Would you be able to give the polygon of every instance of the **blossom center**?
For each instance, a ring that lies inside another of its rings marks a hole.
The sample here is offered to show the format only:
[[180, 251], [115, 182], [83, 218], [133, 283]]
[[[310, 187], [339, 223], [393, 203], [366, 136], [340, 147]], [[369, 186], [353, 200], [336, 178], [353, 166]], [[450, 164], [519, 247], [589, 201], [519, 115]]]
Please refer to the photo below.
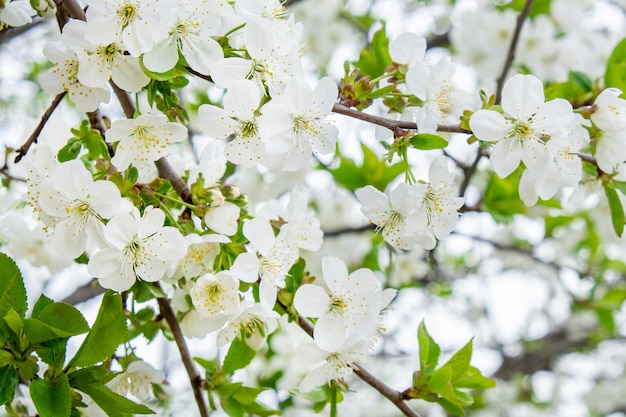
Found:
[[240, 125], [240, 128], [241, 136], [245, 138], [249, 138], [258, 136], [258, 128], [257, 124], [253, 121], [242, 121]]
[[123, 50], [118, 47], [118, 45], [114, 42], [110, 44], [105, 46], [101, 46], [96, 49], [95, 54], [99, 56], [104, 60], [109, 63], [113, 62], [118, 56], [123, 54]]
[[117, 14], [121, 19], [121, 24], [122, 28], [124, 28], [137, 19], [138, 15], [137, 9], [135, 5], [130, 3], [127, 3], [118, 9]]
[[320, 133], [319, 129], [315, 125], [315, 121], [313, 118], [302, 115], [296, 115], [293, 120], [293, 128], [296, 133], [306, 132], [304, 131], [311, 132], [314, 136]]

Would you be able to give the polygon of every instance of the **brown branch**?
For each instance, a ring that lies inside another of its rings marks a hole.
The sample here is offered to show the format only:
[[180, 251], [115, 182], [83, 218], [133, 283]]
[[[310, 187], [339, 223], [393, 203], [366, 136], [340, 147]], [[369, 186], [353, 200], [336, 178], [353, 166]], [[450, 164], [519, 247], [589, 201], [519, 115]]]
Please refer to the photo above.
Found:
[[99, 295], [103, 294], [107, 290], [100, 286], [97, 279], [93, 279], [92, 281], [79, 287], [71, 294], [63, 299], [62, 301], [68, 304], [75, 305], [89, 300]]
[[191, 74], [201, 79], [211, 82], [213, 82], [212, 78], [208, 75], [203, 74], [199, 72], [188, 66], [186, 66], [185, 69]]
[[6, 43], [28, 31], [41, 25], [46, 22], [46, 19], [41, 18], [41, 19], [36, 18], [29, 24], [17, 27], [10, 27], [1, 31], [0, 32], [0, 44]]
[[523, 24], [529, 13], [532, 6], [533, 0], [527, 0], [523, 9], [518, 16], [515, 29], [513, 35], [505, 62], [500, 75], [497, 80], [496, 97], [495, 104], [500, 104], [502, 91], [506, 77], [515, 57], [516, 49], [518, 44], [521, 31]]
[[446, 31], [446, 32], [432, 36], [427, 39], [427, 49], [430, 49], [436, 47], [442, 47], [450, 44], [449, 31]]
[[[193, 360], [188, 349], [178, 321], [168, 299], [164, 298], [158, 298], [157, 300], [160, 308], [160, 312], [168, 324], [173, 335], [191, 384], [195, 399], [202, 417], [209, 417], [209, 413], [202, 390], [204, 382], [194, 365]], [[160, 288], [157, 282], [155, 285]]]
[[32, 144], [37, 143], [38, 138], [41, 132], [45, 126], [51, 116], [67, 93], [66, 91], [58, 94], [53, 100], [49, 106], [41, 117], [40, 121], [33, 132], [27, 140], [21, 147], [16, 150], [17, 154], [14, 162], [18, 163], [27, 153]]
[[[390, 387], [373, 375], [360, 365], [356, 363], [352, 364], [354, 373], [365, 382], [379, 392], [388, 399], [407, 417], [421, 417], [417, 413], [408, 406], [402, 393]], [[297, 315], [298, 324], [309, 336], [313, 338], [314, 327], [304, 316]], [[289, 311], [287, 307], [279, 301], [280, 306], [286, 311]]]
[[476, 171], [478, 165], [482, 157], [486, 155], [483, 149], [479, 148], [477, 152], [476, 156], [472, 164], [466, 167], [461, 167], [464, 173], [464, 177], [459, 190], [459, 196], [464, 196], [467, 189], [469, 185], [471, 178]]
[[[398, 120], [394, 120], [378, 116], [373, 115], [359, 111], [338, 103], [336, 103], [333, 107], [332, 111], [336, 113], [341, 114], [364, 121], [384, 127], [395, 132], [399, 130], [417, 130], [417, 123]], [[460, 127], [460, 125], [439, 125], [437, 130], [441, 132], [462, 133], [471, 133], [471, 132]]]

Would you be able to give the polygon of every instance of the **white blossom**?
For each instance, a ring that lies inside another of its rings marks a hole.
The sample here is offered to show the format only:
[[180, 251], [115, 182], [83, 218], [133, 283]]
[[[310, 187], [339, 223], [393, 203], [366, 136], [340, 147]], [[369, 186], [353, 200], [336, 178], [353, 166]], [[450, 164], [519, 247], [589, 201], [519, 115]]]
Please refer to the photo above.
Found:
[[169, 226], [163, 226], [165, 214], [160, 210], [150, 206], [145, 209], [144, 214], [140, 216], [139, 211], [133, 207], [130, 213], [121, 213], [111, 218], [104, 229], [104, 237], [107, 243], [106, 247], [94, 253], [91, 257], [88, 264], [88, 272], [97, 278], [102, 286], [117, 291], [124, 291], [129, 289], [138, 278], [150, 282], [158, 281], [164, 276], [168, 268], [185, 256], [187, 249], [186, 240], [176, 228]]
[[119, 142], [111, 162], [121, 171], [126, 170], [133, 162], [153, 162], [167, 155], [169, 151], [169, 144], [182, 141], [188, 136], [186, 127], [178, 123], [168, 121], [163, 114], [143, 114], [135, 119], [118, 119], [113, 122], [110, 129], [106, 133], [106, 141], [110, 143]]

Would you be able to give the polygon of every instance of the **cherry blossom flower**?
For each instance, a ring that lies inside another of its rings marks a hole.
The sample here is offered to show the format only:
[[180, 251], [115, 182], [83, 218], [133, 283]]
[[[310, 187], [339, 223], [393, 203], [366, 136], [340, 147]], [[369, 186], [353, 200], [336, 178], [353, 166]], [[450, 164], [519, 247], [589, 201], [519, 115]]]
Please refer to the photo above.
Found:
[[250, 168], [258, 163], [265, 165], [275, 165], [272, 161], [277, 158], [268, 155], [265, 146], [260, 137], [256, 113], [260, 105], [261, 99], [261, 94], [252, 81], [244, 79], [233, 82], [224, 96], [223, 103], [223, 108], [217, 106], [205, 104], [201, 106], [198, 111], [200, 126], [204, 133], [217, 139], [226, 140], [227, 143], [223, 153], [230, 162]]
[[429, 231], [439, 240], [446, 238], [452, 231], [457, 222], [459, 215], [458, 209], [464, 204], [464, 198], [458, 196], [458, 188], [454, 180], [454, 173], [449, 171], [447, 160], [443, 155], [435, 159], [431, 164], [429, 170], [429, 182], [427, 185], [423, 184], [416, 184], [414, 188], [419, 204], [422, 208], [419, 212], [426, 216]]
[[163, 39], [167, 34], [165, 28], [169, 27], [168, 19], [172, 21], [175, 14], [174, 4], [162, 1], [130, 0], [113, 0], [105, 2], [97, 1], [88, 1], [86, 16], [89, 23], [84, 37], [91, 43], [111, 43], [122, 40], [124, 46], [132, 56], [136, 57], [150, 50], [156, 41]]
[[450, 61], [450, 57], [444, 57], [431, 67], [422, 62], [414, 62], [406, 74], [406, 83], [408, 91], [413, 94], [418, 98], [424, 101], [423, 105], [414, 112], [414, 119], [420, 132], [429, 133], [436, 133], [438, 124], [445, 123], [453, 106], [453, 102], [451, 97], [452, 87], [451, 78], [455, 71], [455, 66]]
[[219, 32], [221, 22], [219, 9], [232, 7], [226, 3], [215, 0], [188, 0], [178, 5], [176, 18], [169, 24], [166, 37], [155, 44], [153, 48], [142, 56], [142, 61], [146, 68], [152, 71], [161, 73], [172, 69], [177, 63], [179, 59], [179, 51], [193, 69], [202, 73], [210, 74], [213, 64], [223, 57], [223, 51], [219, 44], [210, 36], [215, 35], [224, 35]]
[[54, 228], [53, 241], [58, 247], [62, 247], [69, 257], [75, 258], [84, 252], [87, 246], [88, 239], [100, 239], [104, 225], [102, 219], [108, 219], [117, 213], [121, 203], [120, 192], [114, 184], [108, 181], [94, 181], [91, 174], [80, 160], [73, 160], [57, 166], [48, 178], [41, 182], [39, 189], [39, 203], [45, 213], [52, 217]]
[[[418, 208], [410, 185], [401, 183], [392, 189], [386, 195], [371, 185], [355, 190], [356, 196], [363, 206], [361, 210], [369, 222], [377, 226], [377, 231], [381, 232], [385, 241], [395, 248], [409, 250], [415, 246], [419, 239], [412, 231], [417, 230], [424, 230], [427, 224], [426, 216], [414, 216]], [[432, 238], [427, 237], [421, 246], [433, 244]]]
[[102, 286], [117, 291], [126, 291], [134, 284], [137, 278], [150, 282], [159, 281], [165, 274], [167, 269], [184, 257], [187, 251], [186, 240], [176, 228], [169, 226], [163, 226], [165, 214], [160, 210], [150, 206], [145, 209], [144, 214], [140, 216], [139, 211], [133, 206], [130, 213], [121, 213], [113, 216], [104, 229], [104, 236], [108, 246], [94, 253], [91, 257], [88, 264], [88, 272], [97, 278]]
[[78, 74], [79, 62], [76, 53], [66, 45], [60, 42], [54, 42], [47, 44], [44, 48], [44, 55], [56, 65], [50, 69], [39, 78], [39, 82], [46, 91], [53, 94], [58, 94], [67, 90], [70, 99], [74, 102], [79, 110], [86, 112], [96, 111], [100, 102], [109, 103], [110, 93], [108, 88], [94, 87], [87, 86], [78, 80]]
[[32, 21], [32, 16], [36, 14], [28, 1], [19, 1], [4, 0], [2, 9], [0, 7], [0, 27], [4, 24], [15, 27], [26, 25]]
[[233, 82], [243, 79], [248, 79], [253, 81], [262, 93], [274, 97], [281, 95], [289, 81], [295, 77], [300, 77], [303, 72], [297, 48], [287, 51], [279, 50], [274, 41], [274, 36], [255, 20], [248, 21], [243, 29], [245, 47], [250, 58], [228, 57], [217, 61], [213, 67], [211, 76], [217, 86], [228, 89]]
[[233, 203], [227, 201], [223, 201], [219, 204], [213, 205], [207, 209], [203, 219], [207, 227], [219, 234], [230, 236], [234, 235], [237, 231], [238, 227], [238, 222], [241, 209]]
[[221, 154], [218, 149], [218, 143], [214, 141], [208, 143], [202, 151], [198, 163], [190, 170], [187, 182], [190, 185], [195, 183], [201, 173], [203, 180], [204, 187], [211, 187], [219, 185], [221, 179], [226, 171], [227, 165], [227, 161]]
[[170, 278], [172, 280], [176, 280], [182, 277], [191, 278], [197, 277], [205, 273], [213, 272], [213, 262], [220, 250], [220, 244], [230, 242], [229, 238], [223, 235], [217, 234], [208, 234], [200, 235], [192, 233], [184, 236], [187, 241], [187, 252], [184, 258], [178, 263], [177, 268]]
[[393, 62], [403, 65], [406, 65], [409, 69], [414, 65], [418, 63], [423, 62], [427, 44], [425, 38], [414, 33], [406, 32], [400, 35], [389, 42], [389, 53]]
[[311, 391], [315, 388], [346, 377], [351, 374], [354, 368], [354, 363], [361, 362], [366, 358], [370, 345], [367, 341], [357, 338], [350, 338], [343, 343], [338, 349], [332, 350], [325, 350], [312, 343], [303, 345], [299, 349], [298, 360], [303, 360], [312, 364], [311, 369], [303, 379], [298, 388], [302, 392], [307, 392]]
[[272, 310], [275, 303], [278, 289], [285, 286], [285, 278], [291, 266], [297, 260], [299, 255], [297, 249], [287, 243], [280, 235], [276, 237], [268, 220], [259, 217], [245, 222], [243, 228], [243, 233], [257, 251], [239, 254], [230, 271], [242, 281], [250, 283], [256, 282], [260, 278], [259, 296], [261, 303], [265, 309]]
[[295, 186], [289, 194], [290, 198], [286, 208], [279, 200], [270, 200], [265, 204], [256, 212], [256, 216], [264, 218], [282, 223], [279, 234], [288, 244], [298, 248], [310, 251], [315, 251], [319, 250], [323, 242], [323, 233], [321, 229], [320, 222], [315, 216], [313, 212], [308, 206], [308, 200], [303, 186]]
[[114, 377], [107, 385], [110, 388], [116, 393], [123, 396], [131, 394], [143, 401], [148, 401], [153, 391], [152, 384], [159, 384], [163, 382], [165, 378], [163, 372], [156, 370], [151, 366], [142, 360], [137, 360], [130, 363], [124, 372]]
[[626, 161], [626, 136], [623, 129], [626, 128], [626, 100], [620, 98], [622, 91], [616, 88], [609, 88], [604, 90], [599, 94], [594, 103], [597, 109], [591, 116], [591, 119], [596, 126], [602, 130], [601, 135], [596, 140], [596, 152], [595, 154], [598, 165], [602, 170], [608, 173], [612, 173], [616, 170], [616, 166], [622, 162]]
[[264, 345], [267, 336], [275, 331], [277, 327], [279, 314], [272, 310], [268, 310], [258, 303], [253, 303], [249, 301], [242, 301], [235, 312], [231, 314], [225, 326], [219, 330], [217, 337], [217, 345], [221, 347], [231, 342], [238, 337], [243, 337], [247, 344], [253, 349], [258, 350]]
[[126, 54], [124, 45], [119, 41], [107, 43], [98, 42], [92, 43], [85, 40], [85, 33], [88, 23], [80, 20], [70, 20], [63, 28], [62, 38], [76, 53], [79, 61], [77, 78], [80, 82], [87, 86], [100, 88], [104, 88], [106, 83], [111, 80], [119, 87], [129, 92], [138, 92], [151, 80], [142, 70], [137, 58]]
[[261, 137], [266, 145], [268, 152], [282, 154], [286, 157], [282, 168], [286, 171], [295, 171], [303, 168], [310, 158], [313, 149], [323, 155], [334, 152], [338, 134], [338, 130], [330, 121], [325, 119], [331, 112], [338, 93], [337, 87], [331, 79], [327, 78], [321, 79], [313, 90], [303, 79], [294, 78], [287, 85], [283, 94], [262, 107], [262, 115], [259, 119], [259, 126]]
[[187, 137], [187, 129], [183, 125], [169, 121], [163, 114], [143, 114], [135, 119], [120, 119], [113, 121], [110, 128], [106, 133], [106, 141], [110, 143], [119, 142], [111, 162], [121, 171], [125, 170], [134, 162], [153, 162], [167, 155], [169, 144], [182, 141]]
[[534, 177], [540, 177], [551, 162], [552, 157], [546, 143], [549, 139], [566, 134], [569, 128], [575, 121], [571, 104], [563, 99], [556, 99], [546, 102], [541, 81], [533, 75], [515, 75], [505, 83], [502, 93], [502, 107], [504, 114], [491, 110], [479, 110], [473, 114], [470, 120], [470, 126], [475, 135], [482, 141], [497, 142], [493, 147], [490, 160], [494, 171], [503, 178], [511, 174], [522, 161]]
[[205, 274], [198, 278], [190, 292], [191, 299], [194, 306], [200, 314], [210, 317], [220, 314], [228, 315], [236, 311], [239, 307], [240, 301], [238, 290], [239, 282], [229, 271], [220, 271], [215, 274]]
[[322, 258], [322, 267], [324, 282], [328, 288], [327, 290], [318, 285], [310, 284], [303, 285], [297, 290], [294, 300], [294, 306], [299, 313], [307, 317], [318, 318], [314, 331], [314, 338], [317, 345], [325, 350], [334, 351], [342, 346], [348, 335], [360, 336], [373, 334], [378, 325], [379, 305], [376, 298], [379, 294], [379, 283], [371, 270], [362, 268], [349, 275], [346, 265], [338, 258], [331, 256]]

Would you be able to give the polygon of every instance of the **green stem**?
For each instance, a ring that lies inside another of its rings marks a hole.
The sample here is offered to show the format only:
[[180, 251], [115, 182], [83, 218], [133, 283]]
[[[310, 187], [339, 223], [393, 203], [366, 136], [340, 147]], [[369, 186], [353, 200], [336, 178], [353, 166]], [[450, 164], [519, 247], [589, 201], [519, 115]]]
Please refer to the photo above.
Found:
[[176, 198], [169, 196], [169, 195], [157, 192], [154, 192], [154, 195], [167, 200], [174, 202], [174, 203], [182, 205], [192, 210], [196, 209], [198, 207], [197, 206], [185, 202]]
[[165, 212], [166, 216], [175, 227], [184, 235], [185, 235], [185, 233], [184, 229], [180, 226], [171, 212], [168, 207], [164, 204], [160, 202], [160, 208]]
[[331, 396], [330, 407], [331, 405], [330, 412], [330, 417], [337, 417], [338, 413], [337, 412], [337, 388], [333, 383], [331, 386]]

